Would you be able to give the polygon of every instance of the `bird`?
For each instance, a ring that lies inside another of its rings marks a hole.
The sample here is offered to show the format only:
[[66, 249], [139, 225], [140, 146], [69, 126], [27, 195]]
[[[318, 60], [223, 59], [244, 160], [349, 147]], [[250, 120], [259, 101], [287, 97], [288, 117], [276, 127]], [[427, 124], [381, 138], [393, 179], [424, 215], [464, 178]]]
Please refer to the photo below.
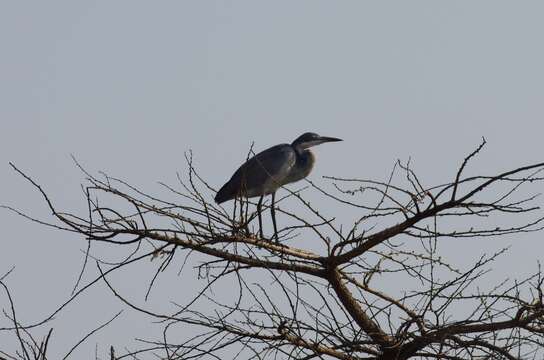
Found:
[[275, 213], [275, 192], [284, 185], [301, 180], [308, 176], [314, 167], [315, 157], [309, 148], [324, 143], [342, 141], [340, 138], [321, 136], [312, 132], [306, 132], [301, 135], [290, 144], [286, 143], [273, 146], [251, 157], [235, 171], [230, 180], [223, 185], [215, 196], [215, 202], [219, 204], [239, 197], [251, 198], [259, 196], [260, 198], [257, 204], [257, 211], [260, 229], [260, 235], [263, 239], [261, 209], [264, 196], [271, 195], [272, 199], [271, 208], [271, 213], [274, 230], [274, 237], [278, 243], [277, 227]]

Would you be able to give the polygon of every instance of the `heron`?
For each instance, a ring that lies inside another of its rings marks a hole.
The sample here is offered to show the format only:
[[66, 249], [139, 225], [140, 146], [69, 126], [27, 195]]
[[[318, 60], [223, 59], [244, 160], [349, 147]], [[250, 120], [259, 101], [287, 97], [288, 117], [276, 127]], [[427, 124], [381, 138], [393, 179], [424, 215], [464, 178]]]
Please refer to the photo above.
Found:
[[277, 243], [278, 236], [275, 212], [275, 193], [281, 186], [301, 180], [309, 175], [313, 168], [315, 161], [315, 156], [308, 148], [324, 143], [342, 141], [340, 138], [322, 136], [311, 132], [306, 132], [297, 138], [290, 144], [285, 143], [273, 146], [261, 152], [250, 158], [236, 170], [228, 182], [224, 184], [214, 197], [217, 204], [241, 197], [251, 198], [259, 196], [257, 211], [261, 238], [263, 238], [263, 230], [261, 213], [263, 198], [271, 194], [271, 214], [274, 230], [274, 236]]

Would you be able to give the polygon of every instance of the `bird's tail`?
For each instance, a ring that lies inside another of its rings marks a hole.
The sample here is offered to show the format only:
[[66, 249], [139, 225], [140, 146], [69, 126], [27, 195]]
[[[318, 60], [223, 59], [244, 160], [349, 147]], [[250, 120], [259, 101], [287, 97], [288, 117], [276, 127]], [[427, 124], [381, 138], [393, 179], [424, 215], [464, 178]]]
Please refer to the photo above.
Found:
[[227, 201], [232, 199], [235, 197], [233, 191], [232, 187], [230, 182], [227, 182], [217, 193], [214, 199], [217, 204], [220, 204]]

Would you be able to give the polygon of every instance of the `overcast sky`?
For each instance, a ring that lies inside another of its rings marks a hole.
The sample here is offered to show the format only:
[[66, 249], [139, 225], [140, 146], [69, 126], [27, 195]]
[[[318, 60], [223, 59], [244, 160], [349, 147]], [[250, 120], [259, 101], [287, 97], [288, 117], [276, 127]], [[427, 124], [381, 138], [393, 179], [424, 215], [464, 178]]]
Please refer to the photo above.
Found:
[[[317, 148], [317, 165], [310, 178], [321, 183], [322, 174], [386, 179], [394, 160], [411, 157], [417, 171], [427, 186], [453, 178], [460, 160], [486, 136], [489, 145], [470, 171], [488, 174], [543, 160], [542, 141], [544, 110], [544, 2], [538, 1], [170, 1], [6, 1], [0, 1], [0, 201], [46, 218], [49, 214], [39, 196], [7, 166], [10, 160], [36, 178], [63, 208], [79, 210], [86, 206], [79, 191], [83, 177], [70, 160], [72, 153], [91, 171], [103, 170], [148, 190], [157, 190], [157, 181], [175, 182], [175, 171], [185, 171], [183, 152], [193, 149], [200, 172], [214, 187], [222, 185], [244, 158], [252, 141], [258, 150], [280, 142], [289, 142], [306, 130], [342, 138], [346, 141]], [[0, 275], [16, 264], [15, 272], [7, 279], [23, 322], [41, 319], [69, 296], [82, 260], [83, 240], [52, 231], [1, 211]], [[53, 356], [64, 353], [85, 333], [120, 310], [122, 305], [100, 286], [59, 318], [52, 345]], [[500, 239], [460, 240], [446, 248], [451, 259], [512, 244], [509, 260], [498, 271], [497, 277], [534, 271], [544, 249], [541, 234]], [[146, 322], [133, 322], [133, 313], [127, 312], [108, 330], [91, 340], [75, 358], [93, 358], [96, 342], [102, 355], [110, 343], [121, 346], [146, 332]], [[139, 288], [142, 280], [148, 281], [154, 268], [141, 268], [131, 276], [120, 280], [129, 287]], [[1, 294], [0, 305], [6, 306], [5, 296]]]

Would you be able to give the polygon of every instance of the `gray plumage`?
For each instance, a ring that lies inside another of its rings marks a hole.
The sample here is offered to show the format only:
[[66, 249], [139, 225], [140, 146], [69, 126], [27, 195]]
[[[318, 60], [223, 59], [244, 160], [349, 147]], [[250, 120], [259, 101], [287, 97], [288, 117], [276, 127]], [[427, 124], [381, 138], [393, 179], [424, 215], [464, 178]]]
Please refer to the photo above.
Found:
[[252, 157], [238, 168], [231, 178], [216, 194], [215, 201], [220, 203], [240, 197], [253, 197], [260, 196], [257, 207], [260, 237], [264, 239], [261, 212], [263, 197], [271, 194], [272, 200], [270, 207], [274, 229], [274, 238], [279, 242], [275, 213], [275, 193], [278, 188], [286, 184], [298, 181], [308, 176], [314, 166], [315, 158], [308, 148], [326, 142], [341, 141], [341, 139], [320, 136], [314, 133], [304, 133], [291, 144], [280, 144], [267, 149]]
[[340, 139], [320, 136], [314, 133], [304, 133], [291, 144], [280, 144], [267, 149], [252, 157], [237, 169], [231, 178], [218, 192], [215, 198], [216, 203], [222, 203], [240, 196], [247, 197], [265, 196], [273, 193], [280, 187], [286, 184], [298, 181], [308, 176], [312, 169], [316, 158], [308, 148], [325, 142], [340, 141]]

